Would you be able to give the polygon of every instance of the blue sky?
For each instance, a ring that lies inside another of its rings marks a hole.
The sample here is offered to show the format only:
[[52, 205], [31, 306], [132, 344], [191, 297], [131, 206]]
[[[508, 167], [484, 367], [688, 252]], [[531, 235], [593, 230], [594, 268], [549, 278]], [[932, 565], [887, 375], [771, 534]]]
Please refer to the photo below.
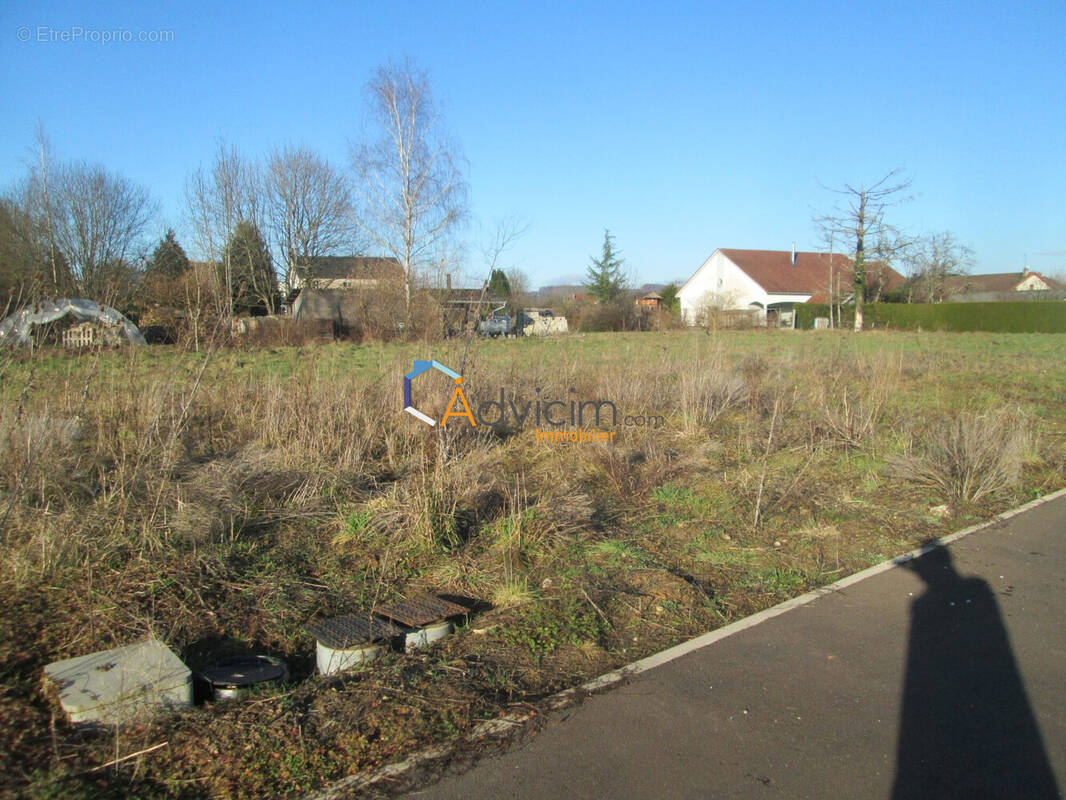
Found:
[[[817, 243], [811, 215], [836, 199], [822, 187], [872, 180], [899, 166], [913, 179], [914, 201], [893, 211], [892, 221], [914, 233], [948, 229], [976, 251], [976, 273], [1022, 269], [1026, 254], [1033, 268], [1066, 273], [1066, 5], [1062, 1], [1025, 3], [581, 3], [516, 5], [460, 2], [238, 3], [221, 10], [210, 4], [8, 2], [0, 12], [0, 184], [9, 185], [22, 171], [40, 119], [59, 156], [102, 163], [151, 188], [167, 223], [182, 231], [183, 185], [188, 172], [209, 161], [220, 137], [254, 157], [283, 142], [306, 143], [342, 165], [364, 121], [364, 85], [379, 63], [408, 54], [425, 68], [467, 160], [472, 217], [488, 225], [501, 216], [518, 215], [530, 226], [511, 256], [537, 285], [579, 278], [609, 226], [637, 283], [686, 278], [717, 247], [813, 249]], [[36, 42], [40, 28], [74, 29], [172, 30], [173, 42], [155, 43]], [[477, 250], [470, 249], [469, 271], [479, 273]], [[21, 27], [31, 30], [30, 42], [18, 41]]]

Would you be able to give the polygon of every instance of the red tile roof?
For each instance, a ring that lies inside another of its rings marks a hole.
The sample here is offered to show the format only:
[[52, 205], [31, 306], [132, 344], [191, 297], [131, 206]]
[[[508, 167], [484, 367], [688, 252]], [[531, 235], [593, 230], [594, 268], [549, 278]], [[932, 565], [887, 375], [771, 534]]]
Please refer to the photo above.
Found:
[[1060, 283], [1033, 270], [1027, 273], [1023, 272], [952, 276], [945, 279], [944, 286], [946, 294], [958, 294], [992, 292], [1009, 292], [1029, 276], [1037, 276], [1052, 289], [1062, 288]]
[[[741, 269], [768, 293], [825, 294], [829, 287], [831, 265], [835, 284], [838, 280], [841, 291], [850, 292], [852, 269], [851, 259], [844, 255], [812, 252], [797, 252], [794, 265], [791, 251], [746, 250], [740, 249], [722, 249], [722, 253]], [[902, 283], [904, 279], [898, 272], [877, 262], [867, 262], [867, 279], [872, 284], [879, 274], [883, 281], [882, 289], [890, 289]]]

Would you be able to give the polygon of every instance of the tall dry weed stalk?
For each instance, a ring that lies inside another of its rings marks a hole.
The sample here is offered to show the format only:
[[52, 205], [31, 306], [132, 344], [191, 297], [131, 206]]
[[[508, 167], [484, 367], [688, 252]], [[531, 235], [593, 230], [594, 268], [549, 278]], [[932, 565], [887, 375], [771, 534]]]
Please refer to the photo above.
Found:
[[709, 429], [724, 414], [742, 405], [748, 399], [748, 385], [742, 377], [731, 372], [718, 360], [681, 373], [677, 399], [680, 427], [687, 436]]
[[840, 358], [834, 359], [815, 375], [811, 376], [815, 408], [820, 411], [821, 423], [830, 442], [848, 449], [865, 447], [877, 437], [879, 426], [893, 393], [898, 391], [901, 379], [902, 365], [900, 359], [887, 356]]

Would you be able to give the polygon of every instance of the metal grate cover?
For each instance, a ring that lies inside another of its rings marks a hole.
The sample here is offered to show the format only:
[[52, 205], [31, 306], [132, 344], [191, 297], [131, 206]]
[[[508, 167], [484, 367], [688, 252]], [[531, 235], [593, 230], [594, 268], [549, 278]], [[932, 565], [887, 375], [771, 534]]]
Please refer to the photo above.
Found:
[[427, 594], [388, 604], [375, 609], [376, 614], [413, 628], [418, 628], [434, 622], [468, 614], [469, 609], [434, 595]]
[[386, 620], [371, 620], [364, 616], [347, 615], [317, 620], [308, 624], [304, 629], [324, 645], [332, 649], [345, 649], [363, 645], [401, 635], [403, 631]]

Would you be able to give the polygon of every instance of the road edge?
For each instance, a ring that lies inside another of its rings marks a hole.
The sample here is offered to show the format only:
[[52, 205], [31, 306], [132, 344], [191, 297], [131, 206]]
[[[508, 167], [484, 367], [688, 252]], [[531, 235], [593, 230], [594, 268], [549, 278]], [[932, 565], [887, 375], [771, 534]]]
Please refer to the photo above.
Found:
[[[798, 596], [639, 660], [610, 671], [579, 685], [559, 692], [547, 699], [549, 709], [558, 709], [569, 705], [582, 696], [604, 690], [630, 677], [649, 671], [790, 611], [808, 604], [821, 597], [834, 593], [975, 533], [1001, 524], [1010, 519], [1066, 496], [1066, 487], [996, 515], [988, 520], [946, 535], [915, 549]], [[420, 765], [445, 756], [453, 750], [454, 742], [431, 747], [369, 773], [352, 775], [337, 780], [322, 789], [305, 795], [303, 800], [338, 800], [348, 793], [364, 789], [386, 780], [395, 781], [406, 772]], [[474, 743], [509, 733], [537, 715], [533, 712], [486, 721], [478, 725], [462, 739], [467, 743]]]

